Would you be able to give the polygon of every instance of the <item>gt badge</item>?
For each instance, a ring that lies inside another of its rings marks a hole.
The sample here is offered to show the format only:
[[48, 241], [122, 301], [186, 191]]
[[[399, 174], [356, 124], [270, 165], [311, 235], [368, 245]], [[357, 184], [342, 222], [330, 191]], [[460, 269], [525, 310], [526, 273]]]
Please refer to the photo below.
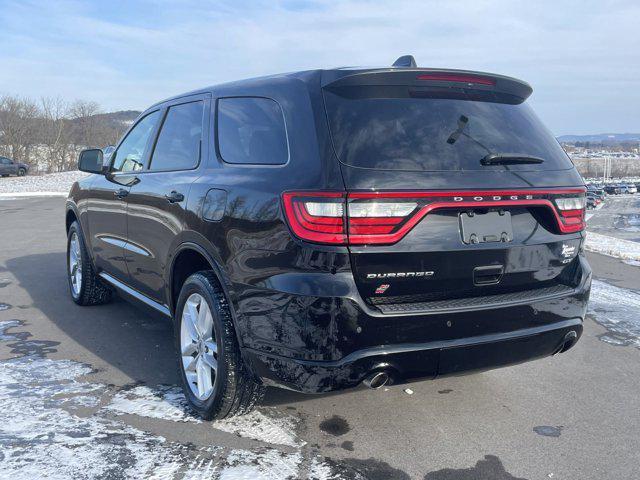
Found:
[[382, 294], [391, 286], [388, 284], [383, 284], [376, 288], [375, 293], [376, 294]]

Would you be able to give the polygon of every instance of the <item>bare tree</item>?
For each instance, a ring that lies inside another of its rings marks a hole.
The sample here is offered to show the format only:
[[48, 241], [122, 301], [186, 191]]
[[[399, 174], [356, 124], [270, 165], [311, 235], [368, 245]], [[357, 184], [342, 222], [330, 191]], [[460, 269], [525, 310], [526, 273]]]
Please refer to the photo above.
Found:
[[100, 106], [97, 102], [80, 100], [76, 100], [71, 106], [69, 112], [69, 117], [72, 119], [76, 130], [75, 134], [76, 138], [83, 142], [85, 146], [100, 146], [100, 138], [103, 123], [98, 115], [102, 113]]
[[2, 135], [1, 147], [6, 155], [19, 161], [26, 163], [30, 163], [30, 150], [35, 145], [36, 125], [36, 119], [39, 113], [37, 104], [30, 99], [10, 96], [4, 96], [0, 98], [0, 131]]
[[40, 140], [46, 151], [46, 161], [47, 171], [52, 172], [58, 172], [68, 170], [72, 168], [74, 154], [77, 149], [72, 145], [70, 133], [70, 124], [68, 120], [69, 112], [69, 104], [60, 98], [41, 98], [41, 113]]

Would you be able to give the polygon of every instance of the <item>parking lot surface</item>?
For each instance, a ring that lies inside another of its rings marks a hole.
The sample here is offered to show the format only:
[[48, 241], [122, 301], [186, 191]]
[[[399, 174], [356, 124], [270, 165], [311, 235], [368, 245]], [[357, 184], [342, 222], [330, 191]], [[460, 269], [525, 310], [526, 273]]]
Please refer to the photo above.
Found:
[[[262, 478], [479, 480], [536, 479], [637, 479], [640, 451], [640, 334], [637, 317], [640, 310], [640, 267], [610, 257], [589, 254], [595, 277], [591, 308], [580, 343], [565, 354], [522, 365], [468, 376], [427, 381], [373, 391], [361, 388], [334, 395], [307, 396], [270, 388], [263, 406], [248, 417], [213, 423], [199, 421], [186, 410], [178, 387], [170, 322], [150, 316], [119, 299], [103, 307], [78, 307], [69, 298], [65, 269], [64, 198], [0, 200], [0, 478], [189, 478], [258, 479]], [[629, 197], [618, 208], [597, 211], [589, 223], [598, 231], [637, 241], [640, 237], [635, 220], [640, 211], [639, 196]]]

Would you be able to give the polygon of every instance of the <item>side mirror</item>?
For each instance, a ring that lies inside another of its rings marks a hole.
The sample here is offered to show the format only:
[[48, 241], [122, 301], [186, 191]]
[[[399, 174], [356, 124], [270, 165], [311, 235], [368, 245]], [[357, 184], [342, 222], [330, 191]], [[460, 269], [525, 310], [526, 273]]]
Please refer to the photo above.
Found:
[[90, 173], [101, 174], [105, 172], [103, 165], [103, 151], [100, 149], [87, 149], [80, 152], [79, 158], [78, 165], [79, 170], [85, 172]]

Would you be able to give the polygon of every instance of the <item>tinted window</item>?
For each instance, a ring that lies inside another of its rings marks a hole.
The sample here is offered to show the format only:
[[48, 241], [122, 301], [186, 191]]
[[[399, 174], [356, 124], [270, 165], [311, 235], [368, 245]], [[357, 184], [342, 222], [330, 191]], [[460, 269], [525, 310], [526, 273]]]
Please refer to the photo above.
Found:
[[288, 159], [288, 147], [283, 113], [278, 103], [271, 99], [263, 98], [243, 97], [245, 98], [226, 98], [218, 100], [217, 123], [217, 132], [220, 154], [225, 162], [241, 164], [285, 164]]
[[169, 108], [161, 129], [151, 160], [150, 168], [154, 170], [177, 170], [194, 168], [198, 163], [202, 130], [203, 108], [203, 101], [189, 103], [173, 106]]
[[145, 149], [148, 142], [158, 120], [159, 114], [159, 110], [149, 114], [139, 121], [122, 142], [115, 153], [115, 157], [112, 166], [112, 170], [123, 172], [137, 171], [143, 169], [144, 155]]
[[[343, 163], [364, 168], [424, 171], [499, 169], [522, 170], [555, 170], [572, 168], [572, 164], [556, 140], [541, 123], [528, 105], [515, 98], [501, 97], [491, 93], [467, 91], [462, 89], [432, 90], [420, 90], [409, 87], [373, 87], [369, 90], [365, 87], [344, 87], [325, 92], [325, 98], [331, 131], [337, 153]], [[544, 158], [544, 163], [538, 164], [482, 166], [480, 160], [492, 153], [519, 154]]]
[[5, 158], [0, 158], [0, 163], [3, 164], [11, 164], [11, 161], [9, 159]]

